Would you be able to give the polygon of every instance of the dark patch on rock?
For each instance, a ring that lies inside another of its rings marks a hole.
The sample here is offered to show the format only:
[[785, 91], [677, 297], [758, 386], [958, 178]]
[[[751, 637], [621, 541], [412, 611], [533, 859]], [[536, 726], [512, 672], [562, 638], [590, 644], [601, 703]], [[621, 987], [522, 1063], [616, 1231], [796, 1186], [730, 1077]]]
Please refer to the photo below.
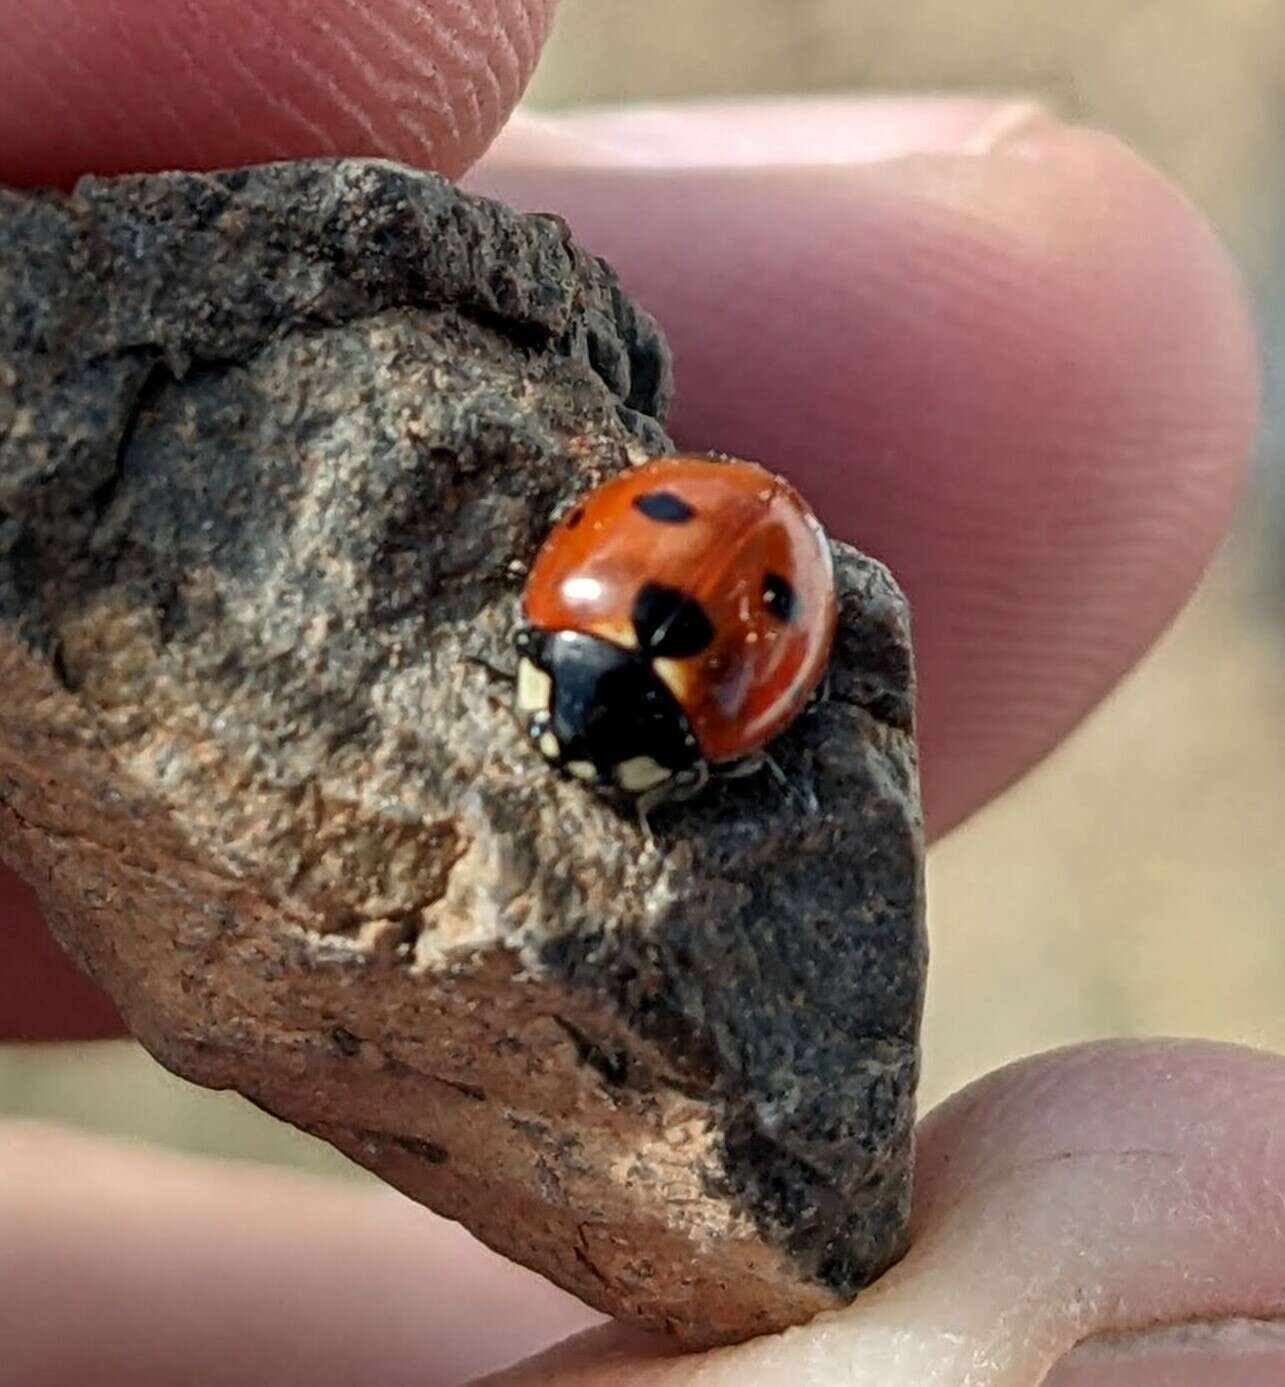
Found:
[[396, 1138], [396, 1144], [408, 1153], [431, 1165], [444, 1165], [450, 1160], [449, 1152], [443, 1147], [427, 1140], [412, 1138]]

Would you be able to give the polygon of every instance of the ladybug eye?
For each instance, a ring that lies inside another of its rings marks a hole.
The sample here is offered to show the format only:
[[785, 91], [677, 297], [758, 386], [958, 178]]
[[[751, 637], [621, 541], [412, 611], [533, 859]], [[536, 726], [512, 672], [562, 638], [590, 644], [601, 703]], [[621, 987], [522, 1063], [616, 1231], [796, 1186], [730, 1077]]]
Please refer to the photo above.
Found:
[[762, 598], [765, 608], [781, 622], [788, 623], [795, 617], [797, 606], [797, 597], [791, 584], [780, 575], [769, 572], [764, 576], [762, 588]]
[[651, 520], [667, 524], [681, 524], [691, 519], [695, 514], [695, 509], [674, 492], [663, 490], [657, 490], [635, 497], [632, 503], [634, 508]]

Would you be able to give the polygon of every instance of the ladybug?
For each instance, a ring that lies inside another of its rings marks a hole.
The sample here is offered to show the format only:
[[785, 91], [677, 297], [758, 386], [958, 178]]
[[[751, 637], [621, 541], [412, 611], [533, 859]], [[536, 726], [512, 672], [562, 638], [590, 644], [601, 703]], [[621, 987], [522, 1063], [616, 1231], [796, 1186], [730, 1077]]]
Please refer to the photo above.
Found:
[[554, 525], [531, 566], [523, 598], [526, 623], [517, 633], [516, 710], [527, 733], [548, 762], [570, 776], [636, 800], [641, 815], [664, 800], [695, 795], [712, 775], [741, 775], [765, 763], [764, 746], [790, 723], [816, 691], [827, 666], [837, 618], [832, 552], [812, 509], [785, 480], [748, 461], [692, 456], [659, 458], [615, 477], [591, 492]]

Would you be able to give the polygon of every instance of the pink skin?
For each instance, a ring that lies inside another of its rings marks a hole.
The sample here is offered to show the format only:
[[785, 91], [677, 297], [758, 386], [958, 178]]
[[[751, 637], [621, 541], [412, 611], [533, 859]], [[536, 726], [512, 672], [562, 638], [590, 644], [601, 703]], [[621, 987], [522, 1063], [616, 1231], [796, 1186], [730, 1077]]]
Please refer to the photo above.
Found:
[[0, 181], [68, 183], [83, 172], [109, 173], [182, 166], [206, 168], [309, 155], [372, 154], [422, 164], [455, 176], [470, 166], [497, 135], [530, 77], [552, 20], [555, 0], [441, 0], [431, 5], [399, 0], [105, 0], [41, 0], [36, 6], [7, 0], [0, 4], [0, 100], [5, 138], [0, 158]]
[[[596, 1328], [503, 1379], [506, 1387], [798, 1387], [1034, 1387], [1063, 1352], [1088, 1335], [1236, 1316], [1285, 1320], [1285, 1062], [1231, 1046], [1129, 1041], [1055, 1053], [994, 1073], [947, 1103], [923, 1122], [914, 1245], [906, 1260], [852, 1307], [790, 1333], [700, 1357], [673, 1357], [655, 1342], [613, 1327]], [[0, 1332], [7, 1383], [216, 1387], [259, 1381], [323, 1387], [446, 1387], [592, 1324], [596, 1318], [531, 1274], [495, 1258], [459, 1231], [386, 1192], [112, 1146], [94, 1139], [18, 1127], [0, 1135]], [[1172, 1338], [1135, 1340], [1128, 1353], [1085, 1353], [1065, 1369], [1063, 1387], [1279, 1383], [1285, 1366], [1285, 1338], [1223, 1333], [1219, 1360], [1200, 1365], [1200, 1376], [1157, 1377], [1155, 1364], [1193, 1355]]]
[[[924, 787], [930, 828], [946, 830], [1044, 756], [1116, 682], [1182, 603], [1225, 526], [1236, 488], [1226, 460], [1245, 455], [1253, 416], [1252, 360], [1235, 277], [1215, 239], [1173, 190], [1110, 137], [1053, 125], [1029, 107], [969, 112], [945, 104], [937, 140], [924, 109], [908, 130], [928, 151], [890, 159], [894, 117], [882, 103], [871, 112], [876, 158], [835, 162], [841, 134], [860, 152], [866, 109], [828, 102], [824, 162], [803, 172], [785, 162], [795, 120], [777, 108], [762, 168], [700, 166], [718, 151], [715, 118], [702, 112], [676, 166], [663, 163], [651, 119], [638, 117], [643, 163], [559, 169], [555, 204], [664, 322], [676, 355], [679, 391], [672, 427], [680, 442], [770, 460], [801, 487], [832, 531], [886, 560], [912, 598], [920, 676]], [[505, 138], [470, 183], [533, 207], [550, 202], [550, 178], [523, 147], [508, 159]], [[815, 115], [805, 108], [796, 119], [806, 157], [815, 157]], [[619, 115], [602, 122], [618, 147], [635, 124]], [[645, 189], [645, 235], [629, 211]], [[752, 110], [742, 117], [758, 142], [765, 122]], [[742, 119], [733, 109], [716, 119], [734, 132]]]
[[[1109, 137], [1056, 125], [1026, 103], [902, 99], [676, 108], [511, 124], [470, 182], [518, 202], [559, 209], [663, 319], [676, 349], [681, 394], [672, 425], [684, 446], [742, 451], [789, 472], [834, 528], [889, 561], [913, 596], [922, 679], [925, 790], [931, 827], [945, 831], [1044, 756], [1144, 651], [1189, 594], [1231, 514], [1254, 425], [1256, 369], [1241, 293], [1225, 254], [1184, 199]], [[1218, 1046], [1130, 1044], [1045, 1056], [986, 1079], [925, 1120], [914, 1251], [853, 1309], [788, 1335], [701, 1359], [672, 1360], [620, 1330], [599, 1331], [514, 1381], [883, 1384], [1034, 1386], [1061, 1352], [1084, 1336], [1206, 1319], [1285, 1318], [1285, 1061]], [[392, 1195], [192, 1162], [37, 1129], [0, 1131], [0, 1380], [49, 1383], [453, 1383], [545, 1346], [594, 1317]], [[309, 153], [378, 152], [460, 174], [494, 140], [533, 65], [554, 6], [534, 0], [292, 0], [279, 4], [174, 0], [0, 0], [0, 180], [67, 183], [80, 171], [226, 163]], [[1235, 1326], [1215, 1335], [1129, 1339], [1081, 1351], [1060, 1369], [1059, 1387], [1138, 1381], [1247, 1387], [1285, 1372], [1283, 1339]], [[112, 1033], [111, 1008], [60, 961], [24, 888], [6, 883], [0, 1034], [33, 1038]]]
[[[847, 1387], [1024, 1387], [1041, 1382], [1063, 1353], [1089, 1335], [1152, 1328], [1165, 1322], [1285, 1317], [1285, 1068], [1279, 1058], [1226, 1046], [1125, 1041], [1068, 1050], [1019, 1063], [979, 1081], [922, 1122], [913, 1245], [905, 1260], [850, 1309], [823, 1317], [805, 1329], [704, 1356], [699, 1387], [804, 1381]], [[677, 1387], [692, 1373], [690, 1361], [637, 1350], [620, 1331], [607, 1327], [503, 1377], [507, 1387]], [[1285, 1368], [1284, 1343], [1269, 1346]]]

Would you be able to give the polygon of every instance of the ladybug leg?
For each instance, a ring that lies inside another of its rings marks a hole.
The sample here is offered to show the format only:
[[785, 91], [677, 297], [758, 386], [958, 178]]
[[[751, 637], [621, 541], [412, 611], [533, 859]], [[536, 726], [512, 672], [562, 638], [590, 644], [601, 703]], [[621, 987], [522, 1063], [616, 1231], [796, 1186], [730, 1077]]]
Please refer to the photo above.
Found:
[[779, 764], [767, 751], [759, 752], [765, 767], [787, 794], [812, 813], [819, 812], [819, 804], [814, 791], [810, 786], [805, 794], [790, 778]]
[[715, 772], [720, 779], [741, 779], [766, 769], [783, 789], [793, 794], [793, 786], [781, 767], [766, 750], [760, 749], [744, 757], [716, 768]]
[[[733, 761], [725, 762], [714, 766], [711, 771], [712, 775], [719, 780], [730, 780], [743, 778], [756, 774], [768, 764], [769, 759], [764, 751], [757, 751]], [[784, 774], [776, 767], [777, 774]]]
[[640, 827], [649, 845], [655, 846], [655, 836], [650, 821], [650, 813], [672, 797], [672, 788], [668, 785], [661, 785], [636, 797], [634, 804]]
[[777, 761], [768, 753], [768, 752], [762, 751], [762, 763], [779, 785], [789, 793], [794, 793], [794, 787]]
[[649, 843], [654, 844], [655, 840], [649, 817], [652, 811], [666, 803], [675, 803], [688, 800], [699, 794], [709, 782], [711, 773], [708, 764], [701, 759], [677, 774], [673, 778], [637, 796], [634, 802], [640, 825]]
[[793, 799], [815, 813], [819, 807], [814, 794], [804, 795], [789, 777], [778, 763], [766, 750], [761, 749], [738, 760], [714, 767], [712, 772], [720, 779], [738, 779], [767, 770], [780, 787]]
[[684, 771], [679, 772], [669, 786], [669, 798], [678, 801], [688, 800], [699, 794], [710, 781], [710, 769], [707, 763], [702, 760], [696, 762]]

